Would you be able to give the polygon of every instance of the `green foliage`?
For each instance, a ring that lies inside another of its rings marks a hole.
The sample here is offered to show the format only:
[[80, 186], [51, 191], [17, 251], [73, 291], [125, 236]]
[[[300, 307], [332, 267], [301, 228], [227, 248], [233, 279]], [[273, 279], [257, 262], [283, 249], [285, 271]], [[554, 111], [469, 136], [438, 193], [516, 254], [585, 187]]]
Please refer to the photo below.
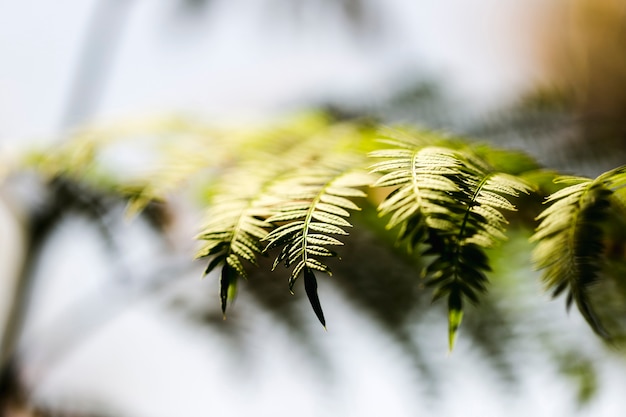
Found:
[[[287, 281], [290, 291], [302, 276], [305, 292], [319, 321], [326, 324], [318, 295], [316, 272], [331, 275], [331, 258], [338, 258], [346, 237], [354, 226], [375, 229], [397, 230], [397, 240], [406, 257], [419, 258], [423, 271], [415, 271], [416, 288], [425, 277], [425, 284], [433, 289], [433, 299], [447, 299], [449, 344], [451, 350], [468, 303], [479, 303], [488, 287], [489, 250], [508, 237], [508, 222], [535, 218], [543, 193], [552, 194], [545, 201], [551, 205], [537, 217], [541, 221], [532, 239], [537, 245], [533, 254], [537, 266], [542, 269], [546, 286], [555, 296], [568, 290], [567, 305], [575, 303], [592, 328], [602, 337], [610, 337], [594, 310], [588, 291], [602, 279], [601, 271], [607, 264], [605, 249], [607, 214], [623, 218], [626, 211], [626, 167], [617, 168], [596, 178], [558, 177], [553, 185], [554, 172], [542, 170], [533, 159], [522, 153], [474, 143], [469, 140], [410, 128], [384, 129], [365, 122], [333, 122], [323, 115], [312, 113], [275, 126], [254, 126], [249, 129], [207, 128], [197, 124], [174, 121], [116, 129], [85, 131], [56, 149], [29, 153], [25, 163], [52, 179], [64, 177], [126, 197], [131, 210], [139, 210], [153, 201], [166, 201], [176, 193], [189, 192], [206, 213], [198, 238], [202, 243], [196, 257], [208, 259], [206, 274], [220, 269], [219, 292], [223, 314], [235, 295], [239, 278], [252, 279], [260, 256], [274, 256], [273, 271], [281, 264], [291, 269]], [[156, 162], [129, 177], [119, 174], [117, 167], [107, 165], [106, 153], [119, 144], [146, 143], [146, 139]], [[369, 213], [376, 205], [379, 216], [356, 225], [350, 215], [366, 205]]]
[[427, 248], [421, 254], [434, 258], [426, 268], [427, 285], [434, 287], [434, 300], [447, 297], [449, 315], [449, 345], [452, 350], [458, 328], [462, 320], [464, 299], [478, 303], [478, 293], [486, 290], [487, 279], [485, 272], [490, 270], [484, 250], [504, 239], [507, 221], [501, 211], [516, 209], [504, 196], [517, 197], [519, 192], [528, 193], [531, 189], [526, 183], [511, 175], [495, 171], [483, 160], [469, 150], [450, 149], [439, 146], [421, 146], [415, 143], [394, 141], [396, 148], [371, 152], [372, 157], [386, 159], [373, 166], [373, 171], [385, 173], [374, 185], [378, 187], [398, 187], [379, 205], [380, 215], [390, 215], [387, 228], [399, 227], [399, 240], [407, 242], [409, 249], [423, 245]]
[[213, 257], [206, 269], [205, 274], [209, 273], [218, 266], [222, 266], [220, 282], [221, 311], [225, 314], [228, 299], [233, 299], [236, 293], [237, 276], [242, 276], [246, 279], [247, 275], [243, 260], [256, 265], [256, 254], [261, 253], [263, 248], [261, 242], [267, 235], [267, 229], [272, 225], [264, 220], [268, 215], [269, 209], [262, 204], [262, 192], [265, 186], [273, 177], [269, 171], [266, 175], [257, 175], [253, 177], [247, 175], [239, 176], [236, 181], [228, 182], [228, 186], [215, 198], [206, 215], [207, 221], [202, 232], [196, 237], [206, 242], [197, 254], [197, 258]]
[[366, 197], [365, 193], [358, 188], [368, 185], [372, 179], [363, 172], [351, 170], [351, 164], [346, 162], [335, 166], [317, 167], [299, 173], [277, 185], [274, 191], [278, 197], [273, 214], [266, 221], [278, 225], [264, 240], [268, 241], [266, 252], [275, 248], [282, 248], [274, 262], [273, 270], [282, 262], [287, 267], [293, 266], [289, 283], [290, 291], [301, 273], [304, 273], [306, 293], [319, 320], [325, 327], [325, 321], [318, 297], [316, 280], [313, 270], [331, 274], [330, 268], [319, 258], [334, 257], [338, 254], [328, 247], [343, 245], [335, 236], [348, 234], [345, 229], [352, 226], [346, 218], [351, 214], [348, 210], [360, 210], [352, 199]]
[[552, 291], [553, 296], [557, 296], [567, 289], [567, 307], [575, 302], [581, 313], [594, 331], [603, 337], [611, 337], [594, 311], [588, 292], [599, 279], [602, 266], [605, 262], [603, 223], [611, 206], [622, 206], [623, 190], [626, 185], [626, 166], [602, 174], [594, 180], [580, 177], [563, 176], [556, 178], [555, 183], [567, 185], [547, 198], [546, 203], [552, 204], [537, 217], [541, 222], [531, 240], [538, 242], [534, 252], [534, 260], [537, 266], [544, 270], [543, 277], [546, 287]]
[[359, 166], [365, 161], [365, 156], [356, 152], [345, 143], [358, 144], [359, 139], [368, 140], [367, 130], [358, 126], [340, 125], [329, 126], [318, 119], [306, 119], [303, 126], [290, 127], [267, 137], [246, 141], [241, 153], [236, 154], [240, 161], [233, 160], [211, 187], [205, 226], [198, 238], [206, 241], [196, 257], [211, 257], [206, 273], [221, 265], [220, 296], [224, 314], [228, 300], [234, 297], [238, 277], [248, 277], [243, 261], [256, 266], [256, 255], [278, 248], [282, 249], [272, 268], [283, 262], [287, 267], [294, 266], [289, 282], [290, 291], [301, 272], [305, 279], [305, 289], [314, 310], [321, 323], [325, 323], [317, 293], [317, 285], [313, 269], [330, 274], [330, 270], [319, 258], [337, 255], [327, 247], [342, 244], [333, 235], [346, 235], [344, 228], [352, 225], [344, 218], [359, 207], [350, 199], [366, 196], [357, 188], [372, 182]]

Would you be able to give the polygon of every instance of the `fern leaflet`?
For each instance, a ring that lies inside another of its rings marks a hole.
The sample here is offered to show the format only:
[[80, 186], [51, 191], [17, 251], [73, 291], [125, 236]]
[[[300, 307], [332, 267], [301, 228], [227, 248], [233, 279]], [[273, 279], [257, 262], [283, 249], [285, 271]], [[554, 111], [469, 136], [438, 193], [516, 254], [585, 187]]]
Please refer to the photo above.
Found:
[[596, 333], [605, 338], [611, 337], [595, 313], [589, 295], [589, 289], [598, 281], [604, 255], [604, 251], [602, 222], [606, 217], [607, 211], [612, 204], [619, 203], [619, 195], [626, 185], [626, 165], [603, 174], [594, 180], [581, 177], [562, 176], [555, 179], [556, 183], [566, 184], [566, 187], [548, 197], [546, 203], [552, 204], [536, 218], [541, 221], [530, 241], [538, 242], [532, 255], [537, 268], [543, 269], [543, 280], [547, 288], [552, 290], [553, 296], [557, 296], [567, 289], [568, 293], [566, 304], [568, 309], [574, 301], [582, 315]]
[[367, 196], [360, 188], [371, 183], [371, 177], [357, 170], [349, 170], [349, 164], [337, 166], [320, 167], [303, 170], [275, 187], [274, 191], [281, 202], [277, 205], [274, 214], [266, 221], [280, 226], [270, 232], [266, 237], [267, 244], [265, 251], [282, 248], [274, 262], [273, 269], [283, 262], [286, 267], [293, 267], [289, 281], [289, 288], [293, 293], [293, 287], [300, 274], [303, 274], [306, 294], [319, 321], [325, 326], [325, 320], [317, 292], [317, 282], [313, 271], [319, 271], [332, 275], [331, 270], [321, 259], [338, 255], [331, 247], [344, 244], [335, 236], [347, 235], [346, 228], [352, 227], [348, 219], [351, 210], [359, 210], [359, 206], [354, 203], [353, 199]]
[[387, 228], [400, 227], [399, 241], [407, 241], [409, 250], [421, 244], [426, 244], [427, 248], [422, 254], [435, 257], [425, 270], [428, 277], [427, 285], [434, 286], [434, 300], [448, 296], [449, 345], [452, 349], [463, 314], [463, 298], [478, 302], [477, 292], [484, 291], [487, 280], [485, 272], [490, 270], [484, 250], [505, 238], [504, 232], [507, 221], [501, 211], [516, 210], [507, 197], [516, 197], [520, 192], [528, 193], [530, 189], [528, 185], [512, 175], [496, 172], [483, 160], [470, 152], [438, 146], [424, 146], [411, 142], [394, 142], [398, 148], [372, 152], [369, 156], [386, 159], [373, 165], [372, 171], [385, 174], [374, 184], [379, 187], [396, 187], [379, 206], [380, 216], [390, 215]]
[[[258, 172], [255, 177], [248, 175], [243, 175], [240, 182], [230, 182], [228, 189], [237, 193], [233, 195], [227, 192], [214, 200], [207, 213], [208, 220], [203, 230], [197, 237], [205, 242], [195, 258], [212, 257], [205, 271], [206, 275], [218, 266], [222, 266], [220, 282], [221, 311], [225, 314], [228, 299], [232, 300], [236, 294], [237, 276], [248, 277], [242, 260], [256, 265], [256, 254], [262, 253], [263, 247], [261, 240], [266, 237], [271, 224], [265, 220], [269, 212], [265, 205], [263, 197], [264, 186], [274, 177], [271, 172], [265, 176]], [[256, 181], [251, 180], [256, 177]]]

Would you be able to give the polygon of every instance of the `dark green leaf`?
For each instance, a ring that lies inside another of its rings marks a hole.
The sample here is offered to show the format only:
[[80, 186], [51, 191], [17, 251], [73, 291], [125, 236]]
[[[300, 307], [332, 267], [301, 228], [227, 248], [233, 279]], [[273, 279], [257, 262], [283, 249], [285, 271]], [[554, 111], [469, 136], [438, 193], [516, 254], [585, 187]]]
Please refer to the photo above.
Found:
[[318, 319], [322, 325], [326, 328], [326, 324], [324, 316], [317, 292], [317, 281], [313, 271], [308, 268], [304, 268], [304, 281], [305, 291], [312, 307]]

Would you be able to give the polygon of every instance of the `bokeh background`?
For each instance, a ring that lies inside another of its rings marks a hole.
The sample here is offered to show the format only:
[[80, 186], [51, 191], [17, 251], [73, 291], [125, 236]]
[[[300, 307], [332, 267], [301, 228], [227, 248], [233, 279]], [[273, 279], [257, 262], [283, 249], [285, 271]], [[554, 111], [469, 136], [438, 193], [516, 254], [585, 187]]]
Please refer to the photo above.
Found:
[[[304, 298], [289, 296], [284, 283], [264, 275], [245, 286], [225, 321], [220, 317], [215, 276], [201, 280], [203, 266], [192, 260], [200, 213], [183, 199], [132, 222], [125, 220], [123, 203], [68, 184], [44, 185], [30, 175], [13, 175], [0, 188], [0, 320], [4, 347], [12, 346], [12, 382], [19, 381], [20, 399], [9, 415], [58, 415], [143, 417], [236, 415], [377, 416], [386, 413], [398, 416], [547, 416], [564, 415], [621, 416], [626, 412], [623, 392], [626, 381], [623, 353], [600, 342], [574, 309], [568, 316], [561, 300], [551, 301], [532, 268], [525, 231], [514, 232], [510, 241], [491, 255], [496, 268], [490, 297], [479, 307], [469, 312], [454, 353], [447, 353], [445, 314], [424, 295], [412, 293], [414, 274], [409, 265], [396, 265], [392, 254], [366, 233], [355, 233], [345, 257], [364, 271], [338, 265], [336, 277], [319, 285], [329, 325], [327, 333], [321, 329]], [[615, 0], [458, 1], [289, 0], [64, 0], [53, 2], [26, 0], [0, 3], [0, 171], [9, 170], [19, 154], [34, 146], [53, 145], [81, 126], [176, 117], [212, 125], [247, 126], [261, 121], [286, 119], [300, 112], [320, 109], [337, 118], [369, 118], [385, 124], [408, 123], [488, 140], [500, 146], [525, 150], [547, 166], [567, 172], [593, 176], [626, 162], [626, 6]], [[132, 157], [126, 165], [142, 163]]]

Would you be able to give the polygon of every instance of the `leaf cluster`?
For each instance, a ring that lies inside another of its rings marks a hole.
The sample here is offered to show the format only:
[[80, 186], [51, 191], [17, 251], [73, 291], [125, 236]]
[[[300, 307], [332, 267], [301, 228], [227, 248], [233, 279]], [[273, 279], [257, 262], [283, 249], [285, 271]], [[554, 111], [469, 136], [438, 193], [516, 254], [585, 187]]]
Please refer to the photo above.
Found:
[[265, 252], [277, 248], [282, 248], [274, 261], [273, 270], [282, 262], [288, 268], [293, 266], [288, 285], [291, 291], [297, 278], [303, 273], [306, 293], [319, 320], [325, 327], [325, 320], [317, 294], [317, 283], [313, 270], [331, 274], [331, 270], [322, 259], [337, 256], [337, 252], [329, 247], [344, 245], [337, 237], [348, 235], [346, 228], [353, 227], [347, 219], [352, 211], [361, 209], [353, 199], [366, 197], [366, 193], [360, 189], [371, 182], [370, 177], [361, 171], [355, 171], [347, 164], [343, 167], [338, 165], [324, 169], [316, 168], [299, 174], [277, 185], [274, 191], [279, 198], [279, 203], [273, 215], [266, 220], [271, 223], [277, 225], [264, 240], [268, 241]]
[[606, 263], [604, 245], [605, 236], [603, 224], [606, 222], [608, 213], [611, 207], [623, 210], [624, 189], [626, 185], [626, 167], [621, 167], [603, 174], [595, 179], [567, 176], [561, 176], [555, 179], [556, 183], [566, 186], [548, 197], [546, 203], [551, 204], [536, 218], [541, 221], [531, 240], [537, 242], [533, 255], [535, 264], [543, 270], [543, 282], [555, 297], [567, 290], [567, 303], [568, 308], [575, 302], [582, 315], [596, 333], [608, 339], [610, 335], [595, 312], [591, 301], [589, 292], [600, 278], [602, 267]]
[[367, 157], [346, 144], [358, 145], [359, 140], [368, 139], [367, 127], [337, 125], [330, 128], [325, 126], [314, 134], [300, 136], [289, 130], [279, 143], [272, 141], [256, 144], [256, 152], [248, 159], [244, 158], [233, 165], [217, 183], [208, 204], [207, 219], [204, 229], [197, 237], [205, 242], [197, 257], [211, 257], [206, 274], [221, 265], [220, 294], [223, 313], [226, 309], [227, 301], [234, 297], [238, 277], [247, 277], [245, 262], [256, 266], [256, 255], [268, 255], [275, 250], [279, 252], [275, 259], [273, 269], [282, 263], [288, 268], [293, 267], [288, 282], [291, 292], [297, 279], [302, 275], [307, 296], [320, 322], [326, 325], [317, 292], [317, 283], [314, 271], [332, 274], [323, 258], [338, 256], [333, 247], [341, 245], [340, 236], [347, 235], [346, 228], [353, 226], [347, 219], [350, 211], [360, 209], [355, 200], [366, 196], [362, 188], [372, 182], [363, 167]]
[[385, 159], [372, 167], [373, 171], [385, 174], [374, 184], [378, 187], [394, 187], [392, 192], [379, 206], [381, 216], [389, 215], [388, 228], [399, 226], [399, 240], [406, 243], [409, 249], [420, 248], [422, 256], [433, 258], [423, 273], [428, 277], [427, 285], [434, 287], [434, 299], [448, 297], [449, 345], [453, 347], [457, 330], [462, 320], [464, 299], [478, 303], [478, 293], [486, 291], [487, 278], [485, 273], [490, 270], [484, 250], [504, 239], [507, 221], [502, 211], [512, 211], [516, 208], [508, 199], [530, 191], [531, 187], [519, 178], [504, 172], [497, 171], [469, 149], [460, 149], [438, 146], [424, 146], [414, 142], [392, 141], [395, 147], [370, 153], [372, 157]]
[[[489, 262], [488, 251], [506, 238], [518, 207], [535, 217], [538, 211], [525, 195], [542, 198], [542, 192], [552, 193], [545, 201], [549, 205], [537, 218], [540, 223], [531, 241], [536, 242], [533, 261], [543, 272], [543, 281], [555, 296], [568, 290], [567, 305], [575, 304], [592, 327], [602, 337], [611, 337], [594, 311], [589, 292], [601, 279], [606, 262], [607, 215], [626, 216], [626, 167], [617, 168], [594, 179], [558, 176], [553, 185], [546, 183], [556, 175], [541, 169], [533, 159], [522, 153], [474, 143], [469, 140], [410, 128], [389, 129], [362, 122], [335, 123], [322, 114], [304, 115], [279, 125], [244, 129], [211, 129], [189, 123], [170, 123], [83, 133], [54, 151], [31, 152], [26, 164], [53, 178], [65, 177], [126, 196], [132, 209], [140, 209], [153, 200], [167, 200], [173, 193], [190, 192], [206, 213], [197, 238], [202, 242], [196, 257], [208, 259], [206, 274], [219, 270], [219, 297], [224, 315], [228, 302], [235, 297], [239, 278], [254, 279], [250, 269], [258, 266], [258, 256], [274, 256], [272, 271], [283, 265], [290, 270], [286, 281], [291, 292], [300, 277], [315, 314], [324, 326], [326, 322], [317, 292], [317, 273], [330, 274], [329, 259], [339, 257], [346, 236], [355, 225], [350, 214], [370, 204], [377, 207], [378, 219], [390, 230], [397, 230], [398, 244], [409, 256], [421, 258], [424, 269], [415, 273], [417, 287], [422, 279], [433, 290], [433, 300], [446, 299], [448, 310], [449, 344], [452, 349], [467, 303], [478, 303], [488, 287]], [[105, 164], [107, 151], [121, 143], [115, 136], [143, 140], [152, 134], [156, 163], [131, 179], [119, 174], [117, 167]], [[172, 135], [183, 139], [172, 143]]]

